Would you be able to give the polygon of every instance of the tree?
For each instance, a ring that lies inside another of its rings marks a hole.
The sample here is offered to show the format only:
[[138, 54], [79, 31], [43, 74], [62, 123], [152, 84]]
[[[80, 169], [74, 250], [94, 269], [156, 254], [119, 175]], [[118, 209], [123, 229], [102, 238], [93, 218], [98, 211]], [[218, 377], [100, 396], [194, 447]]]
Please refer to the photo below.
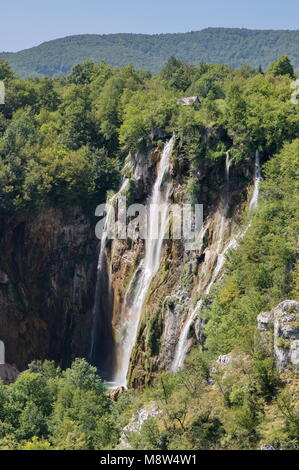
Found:
[[48, 78], [45, 78], [40, 81], [39, 92], [39, 103], [40, 107], [45, 109], [49, 111], [55, 111], [60, 103], [60, 99], [59, 94], [55, 91], [54, 86], [53, 80], [52, 80]]
[[95, 74], [96, 68], [95, 64], [91, 61], [86, 61], [86, 62], [79, 64], [75, 65], [73, 68], [71, 73], [68, 78], [69, 82], [78, 85], [85, 85], [91, 83], [92, 80]]
[[30, 113], [24, 112], [18, 112], [10, 122], [10, 124], [6, 130], [0, 142], [0, 154], [7, 157], [10, 153], [11, 154], [19, 155], [25, 151], [26, 146], [33, 146], [37, 142], [38, 138], [38, 134], [35, 125], [35, 123]]
[[159, 85], [155, 85], [146, 90], [141, 90], [134, 93], [125, 107], [124, 121], [119, 131], [120, 138], [120, 142], [126, 149], [135, 150], [143, 146], [144, 142], [148, 137], [151, 131], [156, 128], [166, 129], [178, 109], [173, 92], [164, 88]]
[[72, 364], [71, 368], [67, 369], [64, 373], [65, 384], [69, 387], [73, 389], [77, 389], [85, 391], [93, 390], [97, 394], [101, 395], [105, 392], [105, 387], [100, 377], [97, 373], [96, 368], [87, 363], [84, 359], [76, 358]]
[[43, 413], [40, 406], [39, 408], [34, 402], [29, 401], [21, 413], [19, 419], [19, 426], [16, 434], [19, 439], [30, 439], [36, 436], [46, 436], [48, 432], [47, 422], [46, 417]]
[[40, 440], [37, 436], [33, 437], [31, 441], [26, 442], [26, 443], [22, 449], [22, 450], [29, 451], [36, 451], [34, 450], [41, 451], [39, 450], [46, 451], [53, 450], [53, 447], [51, 447], [51, 444], [47, 441]]
[[191, 68], [185, 63], [172, 56], [168, 60], [165, 66], [160, 75], [163, 82], [168, 86], [176, 89], [181, 91], [185, 91], [190, 86], [191, 82], [190, 72]]
[[9, 64], [4, 60], [0, 60], [0, 80], [9, 80], [13, 78], [14, 74]]
[[62, 131], [60, 137], [61, 143], [67, 146], [71, 150], [76, 150], [92, 141], [95, 143], [97, 138], [95, 124], [91, 110], [91, 104], [89, 94], [86, 86], [80, 85], [72, 85], [68, 90], [67, 94], [63, 103], [62, 104]]
[[77, 447], [82, 445], [82, 441], [86, 441], [84, 445], [86, 449], [92, 449], [103, 448], [116, 439], [115, 428], [115, 423], [110, 419], [111, 403], [106, 393], [105, 387], [95, 368], [82, 359], [75, 359], [71, 367], [64, 372], [61, 379], [57, 398], [51, 423], [55, 444], [60, 447], [69, 446], [73, 445]]
[[289, 76], [291, 78], [295, 78], [294, 69], [292, 65], [288, 56], [284, 55], [285, 56], [282, 56], [276, 61], [270, 65], [268, 69], [268, 73], [272, 73], [274, 76], [285, 75]]
[[107, 142], [107, 146], [113, 153], [118, 145], [118, 129], [122, 123], [123, 114], [121, 109], [122, 95], [137, 91], [141, 86], [145, 78], [143, 74], [134, 70], [132, 66], [130, 65], [124, 67], [108, 78], [103, 87], [99, 96], [95, 97], [96, 116], [101, 133]]
[[31, 81], [27, 81], [16, 78], [15, 79], [9, 80], [6, 86], [5, 91], [5, 105], [3, 108], [3, 113], [7, 119], [11, 119], [14, 112], [21, 108], [36, 108], [38, 103], [38, 92], [37, 85]]
[[19, 413], [24, 411], [27, 405], [35, 405], [45, 417], [51, 413], [53, 402], [53, 397], [47, 384], [47, 380], [39, 373], [32, 374], [28, 371], [24, 371], [18, 378], [15, 383], [11, 385], [9, 397], [11, 404], [16, 410]]

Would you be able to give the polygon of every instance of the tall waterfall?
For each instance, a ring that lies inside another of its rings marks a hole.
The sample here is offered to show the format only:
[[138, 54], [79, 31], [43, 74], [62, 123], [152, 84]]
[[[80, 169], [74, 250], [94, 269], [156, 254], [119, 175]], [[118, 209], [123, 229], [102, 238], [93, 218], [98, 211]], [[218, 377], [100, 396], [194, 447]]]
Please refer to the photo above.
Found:
[[224, 232], [225, 224], [229, 207], [229, 183], [230, 161], [230, 157], [229, 152], [226, 153], [225, 168], [225, 188], [223, 206], [221, 212], [221, 219], [217, 248], [217, 253], [219, 253], [222, 245]]
[[[168, 208], [170, 195], [172, 188], [172, 184], [166, 179], [169, 168], [169, 164], [174, 142], [174, 136], [165, 145], [158, 168], [156, 180], [153, 187], [149, 205], [147, 238], [145, 241], [145, 253], [144, 258], [136, 270], [126, 292], [120, 318], [120, 323], [121, 327], [120, 334], [120, 343], [116, 348], [116, 364], [113, 378], [114, 386], [126, 386], [127, 382], [127, 375], [132, 351], [136, 340], [139, 322], [144, 302], [152, 280], [159, 269], [162, 255], [163, 237], [168, 221]], [[159, 228], [158, 233], [157, 237], [157, 228]]]
[[129, 183], [129, 179], [125, 178], [119, 191], [111, 198], [106, 216], [105, 224], [101, 239], [100, 247], [100, 251], [98, 259], [97, 276], [94, 305], [93, 310], [93, 319], [89, 360], [98, 367], [100, 373], [103, 378], [109, 380], [113, 369], [114, 359], [113, 351], [114, 349], [114, 344], [111, 319], [112, 309], [112, 291], [110, 279], [111, 279], [111, 266], [107, 263], [106, 250], [109, 237], [109, 232], [114, 224], [113, 207], [115, 203], [125, 190]]
[[261, 174], [260, 157], [259, 150], [256, 150], [255, 159], [255, 175], [254, 188], [251, 200], [249, 206], [249, 211], [253, 211], [257, 208], [259, 193], [260, 183], [262, 179]]
[[[180, 335], [175, 354], [171, 367], [172, 372], [175, 372], [183, 366], [185, 358], [189, 349], [189, 343], [188, 338], [190, 329], [197, 315], [201, 312], [204, 296], [209, 294], [214, 284], [219, 277], [225, 262], [227, 253], [230, 249], [235, 250], [238, 246], [238, 240], [244, 236], [251, 223], [240, 233], [230, 240], [221, 252], [219, 248], [221, 248], [223, 237], [224, 218], [227, 214], [229, 205], [228, 194], [225, 197], [226, 201], [225, 206], [225, 210], [222, 214], [221, 224], [219, 234], [219, 240], [217, 246], [217, 261], [209, 283], [204, 291], [201, 299], [197, 303], [196, 307], [189, 315]], [[254, 190], [249, 205], [249, 211], [252, 212], [257, 208], [261, 178], [260, 155], [257, 149], [255, 157], [255, 167]], [[229, 188], [229, 168], [230, 164], [229, 159], [229, 155], [227, 152], [226, 159], [226, 188]]]

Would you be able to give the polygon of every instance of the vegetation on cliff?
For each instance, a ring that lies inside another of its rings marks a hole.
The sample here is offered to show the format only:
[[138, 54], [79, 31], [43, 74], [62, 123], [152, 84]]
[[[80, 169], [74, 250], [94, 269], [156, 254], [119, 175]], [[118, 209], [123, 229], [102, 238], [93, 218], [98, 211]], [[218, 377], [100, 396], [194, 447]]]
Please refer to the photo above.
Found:
[[[222, 157], [225, 150], [231, 149], [236, 159], [243, 160], [258, 147], [266, 158], [278, 152], [285, 141], [289, 141], [298, 135], [298, 108], [290, 102], [290, 64], [281, 68], [281, 61], [271, 66], [269, 73], [262, 74], [247, 66], [234, 70], [221, 65], [202, 65], [194, 68], [171, 57], [160, 75], [151, 78], [148, 73], [136, 71], [130, 66], [114, 69], [103, 63], [96, 65], [90, 62], [76, 66], [68, 77], [61, 79], [49, 79], [23, 80], [15, 77], [6, 62], [0, 61], [0, 76], [4, 79], [6, 87], [6, 101], [0, 110], [0, 208], [4, 211], [29, 208], [47, 203], [61, 204], [103, 201], [107, 190], [117, 188], [125, 155], [148, 144], [151, 131], [158, 128], [168, 132], [176, 131], [183, 141], [180, 158], [180, 172], [193, 180], [202, 160]], [[199, 97], [201, 105], [199, 110], [177, 105], [177, 98], [191, 94]], [[209, 134], [217, 137], [206, 140], [204, 129], [209, 129]]]
[[208, 319], [206, 347], [216, 354], [224, 354], [241, 347], [243, 351], [253, 351], [256, 326], [256, 317], [259, 312], [269, 310], [282, 300], [290, 298], [298, 301], [298, 230], [299, 226], [298, 209], [299, 167], [299, 140], [295, 139], [292, 143], [285, 144], [281, 152], [266, 163], [263, 168], [265, 180], [262, 184], [262, 192], [258, 210], [252, 223], [245, 235], [238, 250], [232, 252], [226, 265], [226, 274], [221, 285], [211, 296], [211, 303], [206, 312]]
[[[176, 374], [158, 373], [152, 385], [141, 392], [130, 390], [122, 394], [116, 404], [111, 400], [95, 370], [84, 361], [77, 359], [70, 368], [63, 372], [51, 363], [32, 363], [13, 385], [0, 385], [0, 449], [92, 449], [117, 447], [122, 430], [137, 410], [154, 401], [160, 412], [146, 421], [141, 429], [125, 437], [133, 448], [154, 449], [256, 448], [265, 443], [281, 448], [296, 448], [299, 444], [298, 393], [295, 389], [296, 372], [288, 371], [285, 376], [279, 376], [276, 370], [272, 350], [264, 347], [256, 334], [256, 318], [259, 312], [287, 298], [298, 299], [299, 285], [298, 247], [299, 121], [298, 107], [289, 100], [294, 72], [287, 58], [280, 58], [265, 74], [248, 66], [235, 70], [222, 65], [201, 65], [195, 68], [172, 57], [158, 76], [153, 77], [130, 66], [114, 69], [106, 64], [87, 62], [75, 67], [66, 78], [26, 80], [16, 78], [5, 62], [0, 62], [0, 74], [6, 85], [6, 105], [0, 108], [0, 208], [1, 216], [46, 205], [84, 204], [91, 215], [90, 203], [103, 202], [108, 191], [118, 186], [127, 153], [151, 147], [158, 129], [166, 136], [175, 130], [177, 138], [173, 167], [174, 179], [184, 187], [188, 197], [199, 201], [203, 193], [202, 174], [222, 161], [226, 151], [230, 152], [233, 164], [247, 169], [249, 183], [253, 162], [252, 156], [258, 148], [264, 163], [260, 205], [237, 251], [230, 253], [223, 281], [211, 291], [202, 313], [207, 321], [205, 345], [191, 353], [184, 369]], [[196, 94], [200, 101], [199, 109], [178, 105], [177, 98]], [[217, 356], [233, 352], [235, 359], [229, 369], [216, 364]], [[160, 344], [149, 331], [150, 350], [156, 350]]]

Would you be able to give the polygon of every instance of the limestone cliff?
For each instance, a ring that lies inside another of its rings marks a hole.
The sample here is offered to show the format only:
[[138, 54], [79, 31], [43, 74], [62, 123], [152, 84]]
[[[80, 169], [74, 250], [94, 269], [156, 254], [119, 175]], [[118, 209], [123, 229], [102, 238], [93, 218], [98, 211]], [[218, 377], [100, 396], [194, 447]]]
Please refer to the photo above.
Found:
[[[3, 219], [1, 226], [0, 243], [0, 338], [6, 345], [6, 361], [17, 366], [22, 371], [32, 359], [52, 359], [66, 367], [75, 356], [90, 358], [92, 328], [97, 325], [94, 335], [98, 344], [96, 350], [102, 352], [92, 359], [100, 372], [104, 362], [107, 368], [107, 357], [113, 368], [117, 346], [121, 341], [121, 331], [123, 327], [122, 307], [129, 284], [134, 282], [134, 274], [144, 255], [144, 242], [140, 240], [114, 240], [107, 243], [105, 252], [110, 292], [103, 292], [102, 304], [97, 313], [101, 318], [95, 323], [95, 308], [94, 302], [97, 282], [98, 242], [95, 236], [95, 221], [88, 218], [80, 208], [63, 209], [47, 208], [33, 214], [21, 214]], [[157, 370], [170, 370], [179, 337], [186, 320], [205, 291], [217, 266], [217, 257], [232, 238], [238, 235], [244, 222], [254, 171], [253, 155], [241, 166], [231, 161], [228, 180], [228, 158], [224, 155], [209, 164], [204, 158], [197, 176], [199, 187], [196, 200], [204, 205], [204, 228], [201, 245], [194, 251], [186, 251], [181, 240], [168, 240], [164, 242], [159, 270], [150, 282], [138, 327], [136, 344], [132, 352], [128, 378], [131, 385], [138, 386], [148, 382]], [[130, 181], [126, 194], [129, 203], [146, 203], [153, 187], [164, 143], [153, 143], [146, 151], [128, 157], [129, 166], [125, 170]], [[171, 202], [176, 203], [190, 202], [185, 176], [178, 163], [181, 151], [179, 142], [174, 149], [170, 164], [170, 176], [172, 181]], [[187, 338], [189, 346], [192, 342], [204, 340], [204, 313], [192, 326]], [[104, 320], [110, 322], [112, 339], [107, 344], [115, 350], [107, 352]]]
[[90, 327], [96, 272], [96, 262], [97, 241], [94, 235], [94, 225], [79, 208], [64, 209], [52, 208], [45, 208], [34, 214], [21, 214], [11, 217], [7, 217], [1, 221], [0, 244], [0, 338], [5, 344], [6, 362], [17, 366], [22, 371], [32, 359], [53, 359], [64, 367], [76, 356], [87, 356], [90, 342]]
[[[148, 290], [138, 328], [137, 338], [132, 353], [128, 378], [131, 385], [138, 386], [150, 381], [154, 373], [159, 370], [169, 370], [174, 357], [176, 345], [186, 319], [209, 284], [217, 263], [217, 253], [225, 248], [229, 241], [240, 233], [246, 217], [246, 209], [253, 179], [254, 161], [253, 157], [249, 157], [247, 163], [241, 166], [231, 163], [229, 185], [226, 176], [226, 154], [211, 164], [203, 163], [198, 179], [201, 183], [198, 199], [204, 206], [204, 234], [201, 246], [197, 251], [186, 251], [181, 240], [168, 240], [164, 242], [162, 257], [159, 271], [152, 280]], [[107, 246], [106, 255], [111, 268], [110, 279], [113, 294], [112, 323], [116, 347], [121, 341], [121, 308], [130, 282], [134, 282], [133, 276], [144, 253], [144, 243], [140, 240], [115, 240]], [[146, 202], [157, 173], [157, 164], [160, 158], [163, 145], [161, 144], [151, 150], [130, 157], [131, 166], [130, 187], [127, 196], [131, 202]], [[173, 183], [171, 202], [178, 203], [189, 202], [185, 184], [181, 182], [182, 176], [176, 168], [176, 159], [181, 149], [176, 148], [173, 153], [170, 172]], [[190, 342], [196, 341], [196, 336], [191, 329]]]
[[257, 320], [261, 338], [264, 342], [269, 343], [271, 348], [273, 344], [273, 351], [277, 366], [280, 371], [287, 369], [288, 367], [297, 370], [299, 366], [299, 302], [292, 300], [285, 300], [269, 312], [261, 312], [258, 316]]

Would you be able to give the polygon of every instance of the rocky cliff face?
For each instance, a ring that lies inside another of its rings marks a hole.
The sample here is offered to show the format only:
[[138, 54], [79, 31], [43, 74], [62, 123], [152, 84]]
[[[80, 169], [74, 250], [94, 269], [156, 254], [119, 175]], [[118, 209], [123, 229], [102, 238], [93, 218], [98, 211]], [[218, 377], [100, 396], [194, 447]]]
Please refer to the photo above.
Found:
[[[30, 216], [25, 214], [6, 219], [1, 223], [0, 254], [0, 340], [4, 341], [6, 348], [6, 362], [16, 365], [21, 371], [33, 359], [52, 359], [66, 367], [75, 356], [89, 357], [94, 319], [94, 304], [97, 269], [98, 242], [94, 232], [95, 222], [88, 219], [80, 208], [66, 210], [49, 208]], [[224, 156], [209, 166], [204, 160], [198, 176], [200, 183], [198, 201], [204, 205], [204, 229], [201, 242], [197, 250], [186, 251], [181, 240], [168, 240], [164, 242], [160, 267], [149, 286], [139, 324], [135, 346], [132, 353], [128, 377], [130, 385], [139, 386], [150, 381], [157, 370], [170, 370], [182, 328], [197, 302], [203, 295], [212, 278], [219, 260], [219, 255], [233, 238], [241, 233], [253, 176], [254, 162], [252, 157], [244, 166], [230, 165], [229, 182], [227, 172], [227, 163]], [[103, 319], [109, 316], [112, 328], [113, 341], [109, 343], [116, 348], [121, 341], [121, 310], [128, 286], [134, 280], [133, 275], [144, 255], [144, 241], [127, 239], [108, 242], [106, 250], [107, 270], [111, 292], [109, 309], [101, 306], [101, 317], [96, 334], [102, 344], [101, 333]], [[146, 203], [151, 192], [164, 145], [161, 143], [142, 153], [130, 156], [129, 174], [130, 184], [126, 191], [128, 203]], [[170, 174], [173, 184], [170, 202], [177, 203], [189, 202], [186, 185], [177, 169], [176, 156], [181, 150], [176, 148], [171, 159]], [[192, 325], [187, 338], [188, 346], [197, 341], [204, 342], [204, 311]], [[94, 363], [100, 368], [105, 360], [103, 350]], [[114, 357], [110, 350], [107, 357]]]
[[4, 384], [8, 385], [9, 384], [14, 382], [17, 378], [19, 374], [19, 372], [16, 367], [8, 364], [0, 364], [0, 380], [2, 380]]
[[52, 359], [65, 366], [76, 356], [87, 356], [90, 342], [90, 327], [92, 312], [97, 259], [97, 241], [94, 235], [94, 225], [79, 208], [63, 209], [48, 208], [34, 214], [23, 214], [2, 220], [0, 238], [0, 338], [5, 344], [6, 362], [17, 366], [21, 371], [33, 359]]
[[287, 300], [282, 302], [276, 307], [269, 312], [263, 312], [258, 315], [258, 327], [263, 341], [273, 344], [275, 358], [278, 369], [281, 371], [289, 367], [295, 369], [299, 369], [299, 302], [291, 300]]
[[[150, 381], [154, 373], [159, 370], [170, 370], [180, 333], [187, 318], [209, 283], [217, 263], [217, 253], [225, 248], [231, 239], [241, 233], [241, 224], [249, 197], [248, 191], [253, 178], [254, 160], [250, 159], [242, 168], [232, 165], [230, 169], [229, 188], [226, 176], [225, 154], [223, 158], [209, 167], [203, 166], [199, 175], [202, 183], [198, 199], [204, 206], [205, 228], [201, 245], [197, 251], [186, 251], [181, 240], [168, 240], [164, 242], [163, 253], [159, 271], [152, 280], [148, 290], [138, 328], [137, 339], [132, 353], [129, 374], [129, 384], [139, 386]], [[116, 344], [121, 341], [120, 332], [122, 326], [120, 322], [120, 314], [127, 288], [138, 265], [144, 254], [144, 241], [115, 240], [108, 247], [106, 256], [111, 267], [111, 283], [113, 294], [112, 323]], [[132, 156], [131, 161], [133, 169], [131, 177], [130, 194], [134, 202], [145, 202], [150, 192], [156, 174], [157, 164], [160, 158], [162, 146], [142, 155]], [[188, 202], [185, 185], [180, 183], [175, 172], [175, 163], [173, 157], [171, 168], [173, 184], [172, 203]], [[196, 324], [200, 340], [204, 339], [203, 327], [205, 320], [199, 319]], [[191, 328], [189, 343], [197, 341], [193, 328]]]
[[[139, 326], [138, 336], [132, 356], [132, 360], [129, 376], [131, 384], [138, 386], [151, 380], [154, 373], [159, 370], [171, 370], [180, 335], [197, 302], [203, 295], [212, 278], [213, 272], [217, 263], [217, 251], [223, 249], [232, 237], [240, 231], [241, 217], [247, 198], [247, 187], [242, 184], [242, 178], [235, 177], [235, 181], [231, 180], [229, 211], [223, 215], [223, 198], [225, 191], [225, 179], [224, 160], [210, 173], [206, 173], [204, 178], [205, 182], [198, 200], [203, 201], [205, 214], [204, 231], [201, 247], [195, 251], [185, 251], [182, 241], [172, 240], [165, 244], [163, 257], [160, 270], [150, 287]], [[195, 326], [204, 326], [204, 311], [201, 316], [195, 316], [196, 322], [191, 325], [189, 336], [189, 345], [203, 339], [203, 328], [196, 328], [201, 331], [196, 339]], [[185, 190], [177, 184], [174, 188], [173, 198], [174, 202], [179, 202]], [[222, 230], [221, 240], [218, 238]]]

